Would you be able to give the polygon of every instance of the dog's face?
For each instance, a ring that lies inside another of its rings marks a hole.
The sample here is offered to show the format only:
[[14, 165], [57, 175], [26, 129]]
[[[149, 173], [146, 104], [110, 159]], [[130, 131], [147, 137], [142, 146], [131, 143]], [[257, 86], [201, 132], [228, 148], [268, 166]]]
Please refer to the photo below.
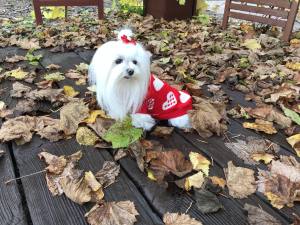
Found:
[[131, 44], [124, 44], [119, 41], [115, 41], [117, 42], [112, 42], [110, 48], [107, 49], [111, 52], [107, 56], [107, 60], [109, 60], [108, 65], [110, 65], [109, 80], [115, 82], [129, 82], [133, 81], [138, 82], [142, 82], [149, 79], [150, 71], [150, 58], [151, 54], [145, 50], [144, 50], [142, 46], [138, 44], [135, 45]]

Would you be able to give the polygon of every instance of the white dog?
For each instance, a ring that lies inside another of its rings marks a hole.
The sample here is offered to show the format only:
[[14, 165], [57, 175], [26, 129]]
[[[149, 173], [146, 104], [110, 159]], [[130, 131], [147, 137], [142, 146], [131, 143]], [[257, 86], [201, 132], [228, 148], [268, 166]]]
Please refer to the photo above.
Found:
[[89, 69], [89, 78], [90, 84], [95, 84], [98, 104], [113, 118], [119, 120], [124, 119], [127, 115], [131, 115], [133, 126], [149, 130], [156, 124], [156, 119], [161, 120], [168, 120], [171, 125], [181, 128], [189, 128], [190, 125], [187, 111], [192, 109], [192, 100], [190, 95], [183, 91], [179, 91], [152, 75], [150, 71], [150, 63], [151, 53], [145, 50], [142, 45], [135, 42], [132, 31], [128, 29], [124, 29], [119, 32], [117, 41], [110, 41], [102, 45], [96, 52], [91, 62]]

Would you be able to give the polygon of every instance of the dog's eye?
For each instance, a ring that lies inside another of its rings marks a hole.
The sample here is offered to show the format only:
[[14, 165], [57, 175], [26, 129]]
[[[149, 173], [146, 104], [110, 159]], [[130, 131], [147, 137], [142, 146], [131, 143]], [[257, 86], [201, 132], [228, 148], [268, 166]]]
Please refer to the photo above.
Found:
[[116, 60], [115, 63], [118, 64], [122, 63], [123, 60], [119, 58], [119, 59]]
[[137, 64], [137, 61], [135, 60], [131, 61], [134, 63], [132, 64]]

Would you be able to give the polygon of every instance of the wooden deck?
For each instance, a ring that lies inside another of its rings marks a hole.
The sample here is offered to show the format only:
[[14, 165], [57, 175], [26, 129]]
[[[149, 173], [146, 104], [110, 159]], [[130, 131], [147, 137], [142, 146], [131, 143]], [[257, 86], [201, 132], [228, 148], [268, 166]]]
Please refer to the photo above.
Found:
[[[0, 146], [6, 153], [0, 160], [0, 225], [82, 225], [87, 224], [84, 215], [92, 206], [88, 204], [82, 206], [75, 204], [64, 196], [52, 197], [47, 187], [44, 174], [40, 174], [23, 179], [9, 185], [4, 184], [5, 180], [44, 170], [44, 164], [38, 159], [37, 155], [42, 149], [46, 149], [51, 153], [59, 155], [73, 153], [80, 149], [84, 152], [84, 157], [79, 161], [80, 168], [94, 172], [100, 169], [104, 161], [113, 159], [113, 150], [109, 149], [98, 150], [91, 147], [82, 147], [73, 139], [65, 140], [53, 143], [35, 136], [31, 142], [21, 146], [17, 146], [12, 142]], [[300, 213], [300, 204], [296, 204], [293, 208], [285, 208], [278, 210], [272, 207], [264, 196], [258, 192], [245, 199], [233, 199], [225, 191], [224, 196], [217, 196], [225, 208], [214, 214], [202, 214], [197, 208], [193, 196], [175, 188], [165, 189], [147, 178], [146, 174], [141, 173], [134, 159], [127, 157], [120, 160], [121, 172], [116, 183], [105, 189], [105, 200], [110, 201], [130, 200], [134, 202], [139, 213], [137, 225], [163, 224], [162, 215], [167, 212], [187, 213], [206, 225], [241, 225], [248, 224], [246, 212], [242, 209], [246, 202], [260, 207], [279, 220], [283, 224], [292, 224], [293, 213]], [[237, 165], [252, 168], [244, 164], [242, 160], [236, 157], [224, 144], [224, 137], [214, 136], [204, 141], [198, 134], [187, 134], [177, 129], [169, 139], [159, 139], [165, 146], [181, 149], [187, 156], [190, 151], [195, 151], [213, 159], [214, 165], [210, 171], [211, 175], [216, 175], [224, 178], [223, 168], [227, 166], [227, 162], [231, 160]], [[44, 49], [36, 52], [36, 54], [44, 54], [38, 66], [39, 74], [43, 74], [47, 65], [56, 64], [62, 66], [62, 71], [67, 71], [82, 62], [89, 63], [94, 51], [79, 49], [75, 52], [59, 53], [53, 53]], [[295, 155], [293, 150], [286, 141], [283, 132], [275, 135], [264, 135], [242, 128], [242, 120], [230, 119], [229, 130], [225, 138], [231, 138], [237, 135], [252, 136], [262, 136], [280, 145], [281, 147], [279, 154], [284, 155]], [[8, 95], [12, 82], [6, 81], [0, 84], [0, 89], [5, 88], [5, 92], [0, 96], [1, 100], [6, 102], [11, 109], [17, 102]], [[0, 63], [6, 56], [25, 55], [26, 51], [14, 47], [0, 48]], [[244, 101], [243, 94], [238, 92], [232, 91], [227, 87], [223, 86], [224, 91], [232, 98], [232, 104], [250, 105], [250, 103]], [[70, 79], [59, 82], [59, 85], [74, 84]], [[39, 113], [47, 115], [47, 106], [43, 106]], [[259, 168], [266, 169], [266, 165], [260, 164]], [[57, 113], [52, 113], [52, 116], [57, 117]], [[20, 61], [20, 65], [25, 63]]]

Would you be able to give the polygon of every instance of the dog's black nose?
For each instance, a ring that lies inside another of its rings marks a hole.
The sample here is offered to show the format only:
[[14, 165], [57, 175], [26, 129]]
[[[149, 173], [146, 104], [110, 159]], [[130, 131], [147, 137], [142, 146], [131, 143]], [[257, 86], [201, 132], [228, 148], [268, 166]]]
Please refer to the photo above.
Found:
[[127, 69], [127, 72], [129, 76], [132, 76], [134, 74], [134, 70], [132, 69]]

